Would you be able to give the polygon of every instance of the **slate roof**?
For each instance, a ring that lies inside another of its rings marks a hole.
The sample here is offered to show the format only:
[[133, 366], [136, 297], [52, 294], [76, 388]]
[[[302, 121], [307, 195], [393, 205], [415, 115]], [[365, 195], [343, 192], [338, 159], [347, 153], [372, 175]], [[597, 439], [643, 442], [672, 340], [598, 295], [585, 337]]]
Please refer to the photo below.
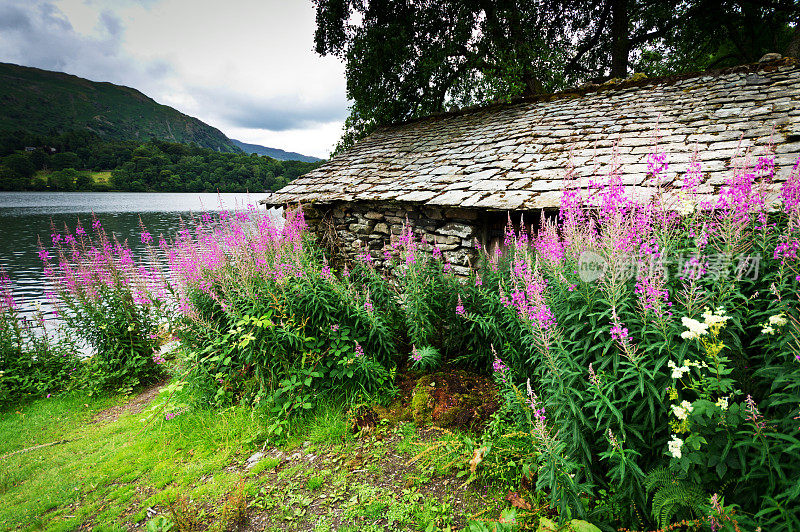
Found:
[[732, 159], [748, 152], [759, 156], [771, 139], [776, 151], [776, 177], [785, 178], [800, 153], [800, 65], [794, 60], [785, 59], [775, 62], [735, 68], [726, 71], [629, 83], [618, 86], [594, 86], [575, 92], [439, 115], [380, 129], [346, 152], [261, 200], [266, 205], [368, 201], [399, 201], [431, 205], [513, 210], [537, 209], [557, 206], [570, 160], [581, 183], [606, 176], [613, 161], [619, 162], [623, 181], [633, 194], [643, 193], [649, 153], [667, 152], [670, 176], [683, 175], [696, 149], [702, 162], [709, 194], [727, 179]]

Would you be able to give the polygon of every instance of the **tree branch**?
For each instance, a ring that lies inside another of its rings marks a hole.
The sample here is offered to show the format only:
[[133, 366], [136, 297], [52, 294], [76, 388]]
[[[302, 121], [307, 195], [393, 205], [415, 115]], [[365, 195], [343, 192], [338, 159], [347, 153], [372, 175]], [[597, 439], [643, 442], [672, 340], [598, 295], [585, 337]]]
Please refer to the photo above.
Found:
[[578, 63], [586, 53], [592, 49], [597, 44], [602, 33], [605, 28], [606, 21], [610, 12], [611, 2], [606, 0], [606, 2], [597, 26], [595, 33], [576, 51], [576, 55], [571, 59], [565, 68], [565, 72], [573, 72], [579, 69], [586, 71], [585, 67], [579, 67]]

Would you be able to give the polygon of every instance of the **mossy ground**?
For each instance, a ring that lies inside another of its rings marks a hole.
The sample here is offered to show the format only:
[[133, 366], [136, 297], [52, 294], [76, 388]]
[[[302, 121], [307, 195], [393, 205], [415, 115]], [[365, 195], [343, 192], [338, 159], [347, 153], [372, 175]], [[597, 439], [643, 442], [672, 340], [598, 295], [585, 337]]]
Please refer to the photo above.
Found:
[[418, 425], [434, 424], [441, 427], [450, 427], [465, 430], [479, 430], [483, 428], [491, 416], [500, 406], [495, 384], [487, 377], [461, 370], [447, 370], [421, 376], [415, 380], [410, 404], [411, 416]]
[[[262, 432], [267, 421], [259, 411], [244, 407], [189, 411], [166, 421], [162, 412], [151, 412], [146, 405], [155, 394], [153, 390], [142, 396], [97, 399], [78, 395], [41, 399], [14, 410], [0, 413], [0, 500], [0, 530], [129, 530], [133, 529], [212, 530], [453, 530], [462, 528], [472, 516], [496, 517], [507, 504], [504, 490], [474, 482], [466, 486], [452, 457], [418, 459], [433, 444], [442, 444], [453, 437], [445, 430], [396, 419], [391, 421], [376, 415], [358, 431], [352, 406], [324, 402], [310, 416], [295, 423], [288, 442], [279, 448], [265, 444]], [[265, 455], [254, 467], [247, 468], [247, 459], [259, 451]], [[407, 415], [407, 406], [397, 405], [400, 419]], [[60, 443], [23, 452], [16, 452], [52, 442]]]

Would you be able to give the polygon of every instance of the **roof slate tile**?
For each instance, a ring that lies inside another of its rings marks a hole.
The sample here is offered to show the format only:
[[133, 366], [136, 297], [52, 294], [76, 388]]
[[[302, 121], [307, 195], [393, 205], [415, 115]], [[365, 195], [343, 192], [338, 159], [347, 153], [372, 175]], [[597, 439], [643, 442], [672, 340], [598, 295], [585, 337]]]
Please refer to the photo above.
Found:
[[639, 87], [605, 88], [579, 96], [564, 93], [541, 101], [525, 101], [436, 116], [380, 129], [346, 152], [261, 200], [268, 205], [302, 202], [369, 201], [399, 201], [432, 205], [498, 209], [527, 209], [557, 207], [570, 163], [580, 184], [605, 177], [611, 169], [611, 163], [619, 164], [622, 180], [637, 197], [645, 198], [652, 192], [642, 185], [648, 173], [647, 154], [664, 151], [668, 155], [670, 178], [680, 178], [697, 150], [710, 185], [718, 186], [726, 180], [732, 157], [741, 157], [747, 149], [759, 156], [770, 142], [775, 146], [776, 168], [789, 170], [800, 153], [800, 65], [786, 61], [777, 66], [768, 64], [752, 68], [674, 80], [656, 80]]

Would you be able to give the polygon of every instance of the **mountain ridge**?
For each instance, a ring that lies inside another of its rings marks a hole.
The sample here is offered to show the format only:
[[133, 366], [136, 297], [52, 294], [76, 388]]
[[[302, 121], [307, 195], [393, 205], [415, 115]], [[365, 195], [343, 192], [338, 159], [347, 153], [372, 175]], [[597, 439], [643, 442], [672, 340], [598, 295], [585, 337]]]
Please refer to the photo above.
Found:
[[281, 149], [266, 147], [261, 145], [242, 142], [236, 139], [230, 139], [234, 144], [246, 153], [255, 153], [259, 155], [263, 155], [280, 160], [296, 160], [306, 162], [316, 162], [322, 160], [321, 158], [305, 155], [295, 152], [286, 151]]
[[94, 81], [71, 74], [0, 62], [0, 132], [23, 132], [45, 136], [50, 136], [75, 130], [86, 130], [104, 139], [146, 142], [152, 138], [165, 141], [192, 144], [221, 152], [238, 153], [257, 153], [281, 160], [295, 160], [313, 162], [321, 159], [292, 152], [231, 140], [220, 130], [198, 119], [157, 101], [135, 88], [104, 81]]
[[84, 129], [108, 139], [146, 141], [151, 138], [200, 146], [223, 152], [239, 153], [239, 149], [219, 130], [171, 107], [157, 102], [137, 89], [108, 82], [93, 81], [70, 74], [0, 62], [0, 107], [4, 110], [0, 115], [0, 131], [23, 131], [44, 136]]

